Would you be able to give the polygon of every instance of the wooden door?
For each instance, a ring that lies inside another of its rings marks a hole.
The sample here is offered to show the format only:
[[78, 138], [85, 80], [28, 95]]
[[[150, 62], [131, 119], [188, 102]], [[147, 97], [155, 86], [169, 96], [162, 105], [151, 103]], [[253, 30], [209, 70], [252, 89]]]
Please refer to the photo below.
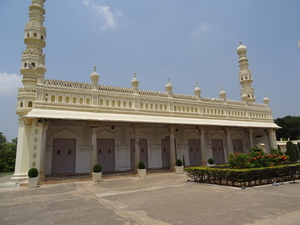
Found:
[[232, 139], [233, 151], [239, 153], [243, 153], [243, 147], [242, 140], [240, 139]]
[[215, 164], [220, 164], [225, 163], [224, 154], [223, 143], [222, 139], [212, 139], [211, 141], [212, 145], [213, 157]]
[[197, 166], [201, 165], [201, 159], [200, 144], [200, 140], [198, 139], [188, 139], [188, 144], [189, 156], [190, 166]]
[[97, 140], [98, 158], [98, 163], [102, 165], [102, 170], [105, 171], [114, 171], [115, 169], [115, 140], [113, 139], [99, 139]]
[[[140, 155], [140, 161], [143, 161], [145, 164], [146, 168], [148, 168], [148, 160], [147, 143], [147, 139], [139, 139]], [[135, 159], [134, 155], [135, 153], [135, 139], [131, 139], [130, 141], [131, 157], [131, 169], [134, 169]]]
[[75, 169], [76, 149], [76, 139], [54, 139], [53, 142], [52, 164], [52, 174], [71, 173], [75, 173]]

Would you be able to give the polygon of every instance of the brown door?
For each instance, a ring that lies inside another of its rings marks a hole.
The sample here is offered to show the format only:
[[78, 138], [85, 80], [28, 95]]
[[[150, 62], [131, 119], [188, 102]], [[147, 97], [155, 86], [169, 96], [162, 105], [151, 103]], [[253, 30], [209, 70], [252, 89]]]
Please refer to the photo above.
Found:
[[243, 149], [242, 140], [240, 139], [232, 139], [233, 151], [239, 153], [243, 153]]
[[102, 170], [105, 171], [114, 171], [115, 169], [115, 140], [113, 139], [99, 139], [97, 140], [98, 158], [98, 163], [102, 165]]
[[211, 140], [212, 144], [213, 158], [215, 163], [218, 164], [220, 164], [225, 163], [224, 156], [223, 142], [222, 139], [213, 139]]
[[76, 148], [76, 139], [54, 139], [53, 142], [52, 166], [52, 174], [69, 173], [75, 173], [75, 168]]
[[170, 166], [170, 140], [168, 139], [161, 139], [161, 143], [162, 159], [162, 167], [169, 168]]
[[188, 143], [189, 155], [190, 166], [196, 166], [201, 165], [201, 161], [200, 156], [201, 158], [200, 147], [200, 140], [198, 139], [188, 139]]
[[[139, 139], [140, 155], [140, 161], [143, 161], [145, 164], [146, 168], [148, 168], [148, 161], [147, 144], [147, 139]], [[131, 169], [134, 169], [135, 159], [134, 155], [135, 153], [135, 139], [131, 139], [130, 141], [131, 157]]]

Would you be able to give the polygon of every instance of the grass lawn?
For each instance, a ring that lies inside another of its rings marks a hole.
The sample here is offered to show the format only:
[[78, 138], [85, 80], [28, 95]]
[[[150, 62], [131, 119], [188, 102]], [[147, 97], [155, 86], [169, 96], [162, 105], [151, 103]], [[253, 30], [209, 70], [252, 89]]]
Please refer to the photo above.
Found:
[[14, 172], [0, 172], [0, 178], [8, 175], [13, 175]]

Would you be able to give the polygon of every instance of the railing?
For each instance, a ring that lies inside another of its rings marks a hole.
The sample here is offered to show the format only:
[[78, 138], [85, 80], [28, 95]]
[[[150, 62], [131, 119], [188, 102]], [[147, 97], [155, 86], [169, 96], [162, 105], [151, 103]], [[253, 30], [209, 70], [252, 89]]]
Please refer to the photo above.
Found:
[[114, 93], [129, 94], [133, 94], [133, 90], [131, 88], [117, 87], [112, 86], [100, 85], [99, 87], [99, 91], [106, 92]]
[[164, 92], [154, 91], [143, 90], [139, 90], [139, 94], [143, 96], [155, 97], [166, 98], [167, 96], [168, 95]]
[[44, 81], [44, 85], [48, 86], [57, 87], [75, 88], [78, 89], [85, 89], [89, 90], [93, 88], [92, 87], [91, 84], [87, 83], [74, 82], [66, 81], [57, 80], [49, 79], [51, 80], [46, 80]]

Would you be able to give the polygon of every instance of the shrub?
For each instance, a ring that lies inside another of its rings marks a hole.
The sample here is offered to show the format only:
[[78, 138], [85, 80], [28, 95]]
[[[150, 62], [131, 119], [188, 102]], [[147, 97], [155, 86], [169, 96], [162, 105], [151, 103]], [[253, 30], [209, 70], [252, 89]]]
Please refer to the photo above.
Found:
[[176, 161], [176, 166], [182, 166], [182, 160], [178, 159]]
[[298, 144], [294, 144], [294, 146], [296, 154], [297, 160], [300, 159], [299, 151], [298, 146]]
[[214, 164], [214, 160], [211, 158], [209, 158], [208, 161], [209, 164]]
[[235, 169], [251, 168], [270, 167], [280, 165], [287, 161], [289, 157], [288, 156], [283, 154], [280, 150], [275, 149], [271, 150], [271, 154], [266, 154], [262, 149], [257, 146], [256, 146], [252, 148], [251, 148], [249, 153], [248, 154], [240, 153], [233, 153], [229, 155], [229, 159], [228, 160], [230, 168]]
[[32, 178], [37, 177], [39, 173], [37, 169], [35, 168], [31, 168], [28, 172], [28, 177]]
[[270, 183], [275, 181], [278, 182], [286, 181], [300, 178], [300, 164], [293, 164], [294, 176], [291, 176], [291, 167], [288, 165], [283, 165], [271, 167], [260, 168], [240, 169], [217, 168], [198, 166], [200, 167], [191, 167], [185, 168], [187, 175], [196, 181], [203, 182], [224, 184], [227, 185], [234, 185], [232, 186], [241, 185], [250, 186], [254, 185]]
[[292, 143], [294, 142], [288, 141], [286, 144], [286, 149], [287, 149], [285, 153], [287, 155], [289, 155], [290, 159], [289, 161], [292, 162], [296, 162], [297, 160], [297, 154], [296, 150], [297, 151], [294, 144]]
[[142, 161], [141, 160], [138, 164], [138, 168], [141, 169], [145, 169], [146, 167], [145, 168], [145, 163]]
[[99, 164], [95, 164], [93, 167], [93, 172], [97, 173], [98, 172], [102, 172], [102, 166]]

